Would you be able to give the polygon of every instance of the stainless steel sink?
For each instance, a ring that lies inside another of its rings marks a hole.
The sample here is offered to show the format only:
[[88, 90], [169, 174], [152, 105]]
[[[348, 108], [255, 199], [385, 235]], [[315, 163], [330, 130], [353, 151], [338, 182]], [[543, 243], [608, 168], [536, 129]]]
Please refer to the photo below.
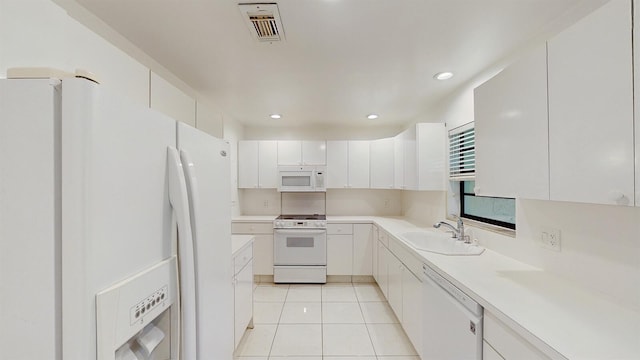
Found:
[[484, 250], [484, 248], [474, 244], [466, 244], [462, 241], [453, 238], [448, 234], [441, 233], [430, 231], [411, 231], [400, 234], [400, 237], [416, 249], [446, 255], [480, 255]]

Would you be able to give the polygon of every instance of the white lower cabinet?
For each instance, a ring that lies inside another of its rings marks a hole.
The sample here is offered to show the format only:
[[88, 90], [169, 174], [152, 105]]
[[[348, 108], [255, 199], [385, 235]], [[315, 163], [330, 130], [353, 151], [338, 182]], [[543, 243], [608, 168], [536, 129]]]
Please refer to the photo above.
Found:
[[374, 248], [373, 225], [369, 224], [359, 224], [329, 223], [327, 226], [327, 275], [368, 276], [374, 274], [372, 269]]
[[421, 355], [422, 349], [422, 308], [424, 305], [422, 297], [422, 281], [412, 273], [406, 267], [402, 273], [402, 325], [406, 333], [417, 352]]
[[386, 246], [380, 241], [378, 241], [378, 276], [377, 283], [385, 298], [389, 299], [389, 289], [388, 285], [389, 281], [388, 276], [388, 259], [392, 256]]
[[370, 224], [353, 224], [353, 260], [352, 275], [357, 276], [370, 276], [373, 274], [372, 267], [373, 243], [373, 226]]
[[416, 271], [421, 268], [422, 263], [417, 261], [395, 238], [381, 229], [377, 229], [378, 234], [377, 249], [377, 271], [373, 272], [377, 283], [412, 344], [419, 354], [422, 350], [422, 339], [423, 335], [422, 322], [422, 309], [424, 305], [422, 293], [422, 280], [411, 271]]
[[490, 344], [485, 341], [483, 341], [483, 355], [482, 359], [485, 360], [503, 360], [505, 359], [493, 349]]
[[234, 275], [233, 279], [234, 291], [234, 349], [238, 345], [247, 327], [251, 325], [253, 316], [253, 247], [249, 246], [248, 248], [240, 252], [234, 259]]
[[374, 281], [378, 282], [378, 237], [379, 231], [377, 226], [373, 225], [372, 228], [372, 273], [374, 280]]
[[336, 235], [336, 234], [331, 235], [327, 234], [327, 275], [352, 275], [353, 253], [353, 235], [349, 234]]
[[255, 252], [254, 259], [254, 275], [273, 275], [273, 248], [274, 239], [273, 235], [267, 235], [264, 234], [260, 235], [255, 235], [254, 239], [254, 248]]
[[402, 275], [405, 270], [402, 262], [391, 253], [389, 251], [388, 262], [388, 296], [387, 298], [390, 305], [400, 322], [402, 323], [403, 316], [402, 309], [403, 302], [402, 297]]
[[241, 234], [254, 235], [254, 254], [253, 267], [254, 275], [273, 275], [273, 226], [271, 222], [257, 222], [253, 223], [241, 222], [234, 222], [232, 225], [232, 234]]
[[490, 312], [485, 309], [484, 316], [483, 339], [485, 345], [490, 345], [491, 350], [487, 349], [489, 346], [484, 346], [483, 353], [489, 354], [483, 359], [514, 360], [524, 359], [533, 360], [546, 360], [551, 359], [538, 349], [497, 318]]
[[353, 261], [353, 224], [333, 223], [327, 224], [327, 275], [352, 275]]

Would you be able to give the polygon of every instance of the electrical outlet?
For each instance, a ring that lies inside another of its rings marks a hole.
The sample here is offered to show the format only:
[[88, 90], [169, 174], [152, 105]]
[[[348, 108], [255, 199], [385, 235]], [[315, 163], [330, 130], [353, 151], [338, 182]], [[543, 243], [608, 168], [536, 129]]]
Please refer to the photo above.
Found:
[[551, 250], [559, 252], [561, 251], [561, 233], [559, 229], [549, 228], [542, 228], [541, 230], [539, 242], [542, 247]]
[[390, 201], [387, 199], [385, 199], [384, 202], [384, 207], [386, 208], [390, 207], [389, 206]]
[[269, 207], [269, 202], [268, 200], [264, 200], [263, 205], [265, 208]]

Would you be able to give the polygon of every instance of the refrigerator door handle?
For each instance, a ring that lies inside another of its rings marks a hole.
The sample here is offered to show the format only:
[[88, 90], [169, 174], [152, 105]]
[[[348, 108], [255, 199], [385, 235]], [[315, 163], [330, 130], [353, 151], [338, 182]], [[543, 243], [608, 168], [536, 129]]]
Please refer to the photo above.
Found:
[[[189, 210], [194, 248], [197, 249], [198, 237], [196, 224], [198, 220], [196, 212], [199, 196], [198, 186], [196, 173], [194, 164], [187, 151], [180, 149], [180, 158], [185, 176], [186, 186], [189, 204]], [[196, 261], [197, 266], [197, 258]]]
[[168, 146], [167, 153], [167, 163], [169, 178], [169, 199], [175, 214], [179, 235], [178, 247], [179, 255], [179, 273], [182, 313], [182, 346], [184, 359], [198, 359], [197, 354], [196, 280], [195, 265], [194, 243], [191, 223], [189, 201], [186, 182], [182, 163], [177, 149]]

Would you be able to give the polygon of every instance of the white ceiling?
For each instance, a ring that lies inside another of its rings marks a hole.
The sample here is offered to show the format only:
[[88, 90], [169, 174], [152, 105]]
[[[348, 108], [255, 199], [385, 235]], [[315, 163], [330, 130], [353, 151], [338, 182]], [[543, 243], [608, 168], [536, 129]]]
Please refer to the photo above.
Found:
[[[270, 44], [259, 43], [253, 39], [241, 16], [237, 4], [239, 0], [76, 0], [201, 94], [209, 98], [232, 116], [246, 124], [260, 126], [327, 124], [337, 126], [396, 125], [419, 120], [434, 103], [477, 74], [525, 43], [567, 24], [604, 0], [277, 0], [286, 38], [286, 42]], [[444, 82], [432, 80], [433, 74], [446, 70], [454, 71], [454, 78]], [[273, 121], [267, 117], [272, 113], [282, 113], [283, 119]], [[377, 121], [366, 120], [368, 113], [381, 114]]]

